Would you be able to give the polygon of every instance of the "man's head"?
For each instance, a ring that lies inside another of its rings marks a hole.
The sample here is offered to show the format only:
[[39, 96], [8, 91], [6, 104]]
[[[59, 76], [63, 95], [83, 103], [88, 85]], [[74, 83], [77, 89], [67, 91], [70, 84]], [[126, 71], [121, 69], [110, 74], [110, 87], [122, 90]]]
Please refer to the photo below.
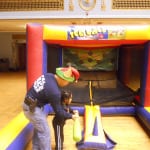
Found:
[[74, 82], [78, 80], [80, 76], [80, 75], [78, 71], [78, 70], [73, 67], [69, 66], [70, 67], [62, 67], [56, 68], [56, 75], [62, 79], [69, 82]]

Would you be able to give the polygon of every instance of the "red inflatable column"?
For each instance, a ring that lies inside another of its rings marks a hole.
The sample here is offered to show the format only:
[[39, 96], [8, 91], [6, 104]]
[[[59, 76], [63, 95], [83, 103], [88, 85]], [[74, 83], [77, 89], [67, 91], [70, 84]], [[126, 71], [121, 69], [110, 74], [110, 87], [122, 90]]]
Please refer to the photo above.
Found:
[[147, 62], [148, 60], [147, 65], [147, 71], [146, 74], [147, 72], [146, 77], [146, 83], [145, 94], [144, 105], [145, 107], [149, 107], [150, 105], [150, 41], [148, 44], [148, 57], [147, 55], [148, 59]]
[[33, 83], [36, 78], [42, 74], [43, 66], [43, 38], [42, 40], [43, 34], [43, 29], [41, 25], [33, 24], [27, 24], [27, 89], [29, 89]]

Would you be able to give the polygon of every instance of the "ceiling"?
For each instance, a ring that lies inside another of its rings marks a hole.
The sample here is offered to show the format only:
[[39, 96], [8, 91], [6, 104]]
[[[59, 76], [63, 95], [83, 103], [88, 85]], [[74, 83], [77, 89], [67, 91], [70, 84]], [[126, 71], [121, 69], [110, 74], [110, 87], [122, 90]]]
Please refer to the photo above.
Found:
[[0, 19], [0, 32], [4, 32], [21, 33], [25, 33], [26, 31], [26, 24], [28, 23], [32, 23], [49, 24], [67, 25], [128, 25], [150, 25], [150, 19], [148, 18], [130, 18], [126, 19], [120, 18], [116, 18], [98, 19], [97, 18], [95, 19], [91, 18], [93, 19], [87, 18], [89, 19], [67, 19], [62, 18], [60, 19], [18, 19], [8, 19], [10, 20], [4, 19]]

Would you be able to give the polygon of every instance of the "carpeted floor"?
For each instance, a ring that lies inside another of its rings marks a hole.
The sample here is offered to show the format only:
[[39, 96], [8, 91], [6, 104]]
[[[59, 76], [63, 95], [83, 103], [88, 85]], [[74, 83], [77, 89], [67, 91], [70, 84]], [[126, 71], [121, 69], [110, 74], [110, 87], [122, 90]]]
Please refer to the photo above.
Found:
[[[114, 105], [121, 106], [125, 106], [132, 105], [132, 104], [134, 101], [134, 91], [129, 88], [120, 82], [118, 81], [116, 81], [116, 87], [114, 88], [101, 88], [98, 84], [99, 81], [94, 81], [95, 82], [92, 86], [92, 99], [94, 103], [95, 104], [99, 104], [102, 106], [116, 106]], [[75, 83], [69, 85], [64, 89], [68, 89], [72, 91], [73, 95], [73, 99], [72, 104], [75, 105], [82, 105], [89, 104], [90, 102], [90, 92], [89, 81], [79, 81], [77, 84]], [[93, 82], [92, 80], [91, 83]], [[97, 84], [95, 83], [97, 82]]]

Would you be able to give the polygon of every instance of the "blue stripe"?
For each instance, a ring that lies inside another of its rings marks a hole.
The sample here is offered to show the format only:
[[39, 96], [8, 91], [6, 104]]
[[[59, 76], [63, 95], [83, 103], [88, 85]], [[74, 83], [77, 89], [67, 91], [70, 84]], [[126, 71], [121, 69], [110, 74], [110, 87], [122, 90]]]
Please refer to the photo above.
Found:
[[42, 73], [46, 73], [47, 71], [47, 45], [44, 41], [43, 44], [43, 63], [42, 61], [43, 64]]
[[31, 124], [28, 124], [17, 137], [8, 147], [6, 150], [24, 150], [27, 144], [31, 139], [33, 134], [33, 128]]

